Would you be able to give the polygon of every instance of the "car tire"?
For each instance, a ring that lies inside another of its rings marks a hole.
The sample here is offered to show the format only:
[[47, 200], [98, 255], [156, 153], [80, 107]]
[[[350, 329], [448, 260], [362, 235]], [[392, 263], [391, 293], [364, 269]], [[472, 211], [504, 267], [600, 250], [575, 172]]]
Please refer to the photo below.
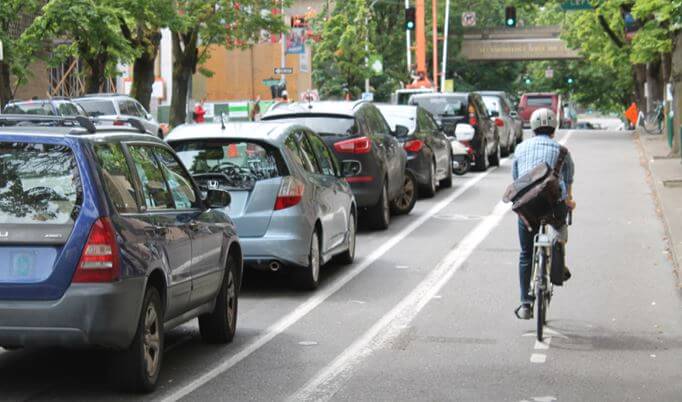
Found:
[[236, 260], [230, 255], [228, 255], [227, 264], [221, 288], [216, 298], [216, 303], [213, 312], [199, 316], [199, 327], [201, 336], [204, 341], [211, 344], [224, 344], [229, 343], [233, 340], [236, 330], [238, 310], [238, 265]]
[[341, 264], [348, 265], [352, 264], [355, 258], [356, 243], [357, 229], [357, 222], [354, 211], [349, 216], [349, 232], [348, 247], [346, 251], [339, 255], [338, 260]]
[[427, 184], [419, 187], [420, 195], [426, 198], [430, 198], [434, 197], [437, 191], [438, 183], [436, 175], [436, 166], [434, 161], [431, 161], [429, 169], [429, 174], [427, 178]]
[[129, 348], [119, 353], [114, 357], [114, 361], [112, 377], [117, 384], [118, 388], [128, 392], [147, 393], [151, 392], [155, 389], [158, 379], [163, 358], [164, 339], [163, 324], [163, 312], [160, 295], [156, 288], [150, 286], [145, 294], [136, 332]]
[[312, 235], [308, 259], [308, 267], [297, 267], [293, 269], [292, 273], [294, 281], [294, 285], [298, 288], [304, 290], [315, 290], [319, 285], [319, 277], [321, 265], [321, 259], [320, 244], [318, 230], [314, 230]]
[[388, 182], [385, 180], [379, 200], [375, 206], [368, 208], [367, 212], [369, 220], [370, 228], [374, 230], [385, 230], [389, 227], [391, 210], [390, 209], [388, 191]]
[[483, 172], [487, 170], [489, 162], [489, 158], [487, 150], [487, 143], [483, 142], [482, 144], [482, 148], [479, 153], [476, 154], [475, 166], [474, 167], [476, 171]]
[[448, 159], [448, 168], [446, 171], [446, 178], [441, 180], [439, 183], [440, 188], [451, 188], [453, 184], [452, 159], [451, 153]]
[[488, 158], [490, 158], [489, 162], [490, 166], [496, 167], [500, 166], [501, 156], [501, 146], [499, 142], [497, 144], [495, 153]]
[[396, 215], [404, 215], [409, 214], [414, 207], [418, 198], [417, 185], [416, 179], [412, 173], [406, 170], [403, 187], [399, 196], [391, 202], [391, 212]]

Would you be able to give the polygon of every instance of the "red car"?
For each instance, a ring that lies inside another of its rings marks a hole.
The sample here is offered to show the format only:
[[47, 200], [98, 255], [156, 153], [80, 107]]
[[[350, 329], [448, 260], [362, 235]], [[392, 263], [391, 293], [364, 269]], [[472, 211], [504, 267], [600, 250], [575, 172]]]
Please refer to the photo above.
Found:
[[560, 95], [553, 93], [526, 93], [521, 96], [518, 108], [519, 114], [523, 122], [524, 127], [530, 127], [530, 117], [534, 111], [540, 108], [548, 108], [556, 113], [558, 119], [561, 119], [560, 113], [561, 113], [560, 107], [561, 103]]

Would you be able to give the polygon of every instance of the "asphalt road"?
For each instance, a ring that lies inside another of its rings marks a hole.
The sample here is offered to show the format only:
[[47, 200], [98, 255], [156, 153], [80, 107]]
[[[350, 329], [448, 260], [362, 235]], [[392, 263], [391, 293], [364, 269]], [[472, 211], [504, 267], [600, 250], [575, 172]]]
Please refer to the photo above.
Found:
[[[510, 160], [484, 174], [472, 174], [456, 179], [454, 189], [441, 191], [432, 200], [421, 200], [410, 216], [395, 218], [387, 232], [363, 232], [358, 239], [358, 260], [352, 267], [329, 266], [324, 269], [321, 289], [311, 293], [292, 291], [281, 274], [250, 274], [241, 295], [237, 337], [232, 345], [221, 347], [202, 345], [195, 322], [167, 333], [167, 349], [158, 391], [145, 399], [203, 401], [295, 401], [316, 400], [355, 401], [630, 401], [678, 401], [682, 392], [682, 342], [681, 301], [666, 254], [665, 238], [631, 133], [600, 131], [562, 131], [558, 138], [566, 142], [576, 162], [575, 196], [578, 204], [568, 246], [568, 262], [574, 276], [563, 288], [557, 288], [549, 313], [546, 343], [535, 342], [533, 321], [518, 321], [512, 313], [518, 302], [518, 245], [515, 215], [499, 200], [510, 179]], [[107, 352], [52, 350], [0, 351], [0, 400], [139, 400], [134, 396], [118, 394], [107, 384]]]

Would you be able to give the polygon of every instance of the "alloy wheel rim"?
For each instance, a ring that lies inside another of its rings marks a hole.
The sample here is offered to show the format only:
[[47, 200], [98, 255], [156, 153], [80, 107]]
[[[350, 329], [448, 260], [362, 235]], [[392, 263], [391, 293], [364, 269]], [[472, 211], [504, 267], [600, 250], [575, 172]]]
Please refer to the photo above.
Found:
[[434, 163], [432, 161], [430, 169], [431, 179], [431, 188], [434, 193], [437, 189], [437, 180], [436, 176], [435, 167]]
[[356, 239], [355, 218], [352, 214], [349, 226], [350, 233], [349, 234], [349, 243], [348, 250], [350, 257], [354, 257], [355, 253]]
[[144, 327], [144, 340], [143, 344], [145, 365], [147, 374], [149, 377], [153, 377], [156, 373], [158, 369], [159, 363], [161, 342], [160, 337], [160, 328], [158, 316], [154, 305], [150, 304], [145, 312]]
[[489, 154], [487, 148], [487, 142], [484, 146], [484, 166], [487, 168], [489, 165]]
[[414, 196], [414, 183], [410, 178], [406, 176], [402, 194], [399, 198], [398, 204], [401, 209], [408, 208]]
[[231, 269], [228, 271], [227, 286], [227, 295], [226, 299], [227, 307], [227, 322], [230, 329], [234, 328], [236, 317], [236, 285], [234, 280], [234, 276]]
[[312, 277], [315, 282], [317, 282], [319, 277], [320, 264], [319, 255], [319, 243], [318, 238], [316, 233], [315, 233], [312, 240], [311, 247], [311, 263]]
[[382, 190], [383, 194], [383, 212], [385, 221], [388, 222], [390, 218], [390, 209], [388, 197], [388, 193], [387, 189], [386, 184]]

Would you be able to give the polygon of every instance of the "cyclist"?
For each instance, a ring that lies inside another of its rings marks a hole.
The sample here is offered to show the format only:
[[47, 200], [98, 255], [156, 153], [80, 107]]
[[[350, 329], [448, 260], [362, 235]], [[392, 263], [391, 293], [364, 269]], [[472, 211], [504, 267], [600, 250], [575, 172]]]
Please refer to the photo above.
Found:
[[[558, 122], [554, 112], [546, 108], [542, 108], [533, 112], [530, 119], [531, 128], [534, 133], [533, 137], [522, 142], [516, 149], [512, 169], [513, 180], [523, 175], [541, 163], [546, 163], [550, 166], [555, 166], [560, 153], [561, 145], [553, 139]], [[519, 319], [532, 319], [532, 305], [533, 301], [529, 293], [532, 270], [533, 250], [534, 238], [539, 228], [528, 229], [523, 222], [519, 219], [518, 228], [521, 250], [519, 262], [519, 272], [521, 305], [514, 311]], [[568, 211], [574, 209], [576, 205], [572, 195], [572, 187], [574, 172], [574, 163], [569, 152], [565, 159], [561, 172], [562, 199], [557, 206], [554, 214], [558, 222], [565, 222]], [[570, 273], [564, 263], [563, 245], [558, 245], [553, 254], [557, 259], [555, 263], [563, 263], [563, 281], [570, 279]]]

